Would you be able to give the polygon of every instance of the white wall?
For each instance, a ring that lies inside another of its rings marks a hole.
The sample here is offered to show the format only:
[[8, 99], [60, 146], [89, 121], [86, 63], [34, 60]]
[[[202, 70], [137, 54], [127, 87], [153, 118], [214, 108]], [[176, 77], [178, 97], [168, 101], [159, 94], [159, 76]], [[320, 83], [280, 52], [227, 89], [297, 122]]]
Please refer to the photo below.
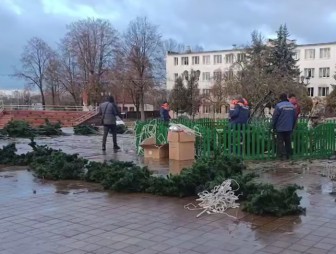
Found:
[[[336, 60], [336, 43], [332, 44], [325, 44], [305, 45], [301, 45], [296, 48], [300, 53], [300, 57], [298, 63], [301, 73], [301, 75], [304, 75], [304, 68], [314, 68], [314, 78], [309, 79], [309, 85], [306, 87], [314, 87], [314, 92], [313, 96], [318, 96], [318, 87], [329, 87], [329, 94], [332, 90], [331, 84], [335, 85], [336, 83], [335, 79], [333, 77], [335, 74], [336, 68], [335, 70]], [[329, 78], [319, 78], [319, 68], [330, 67], [330, 73]], [[320, 58], [320, 48], [330, 48], [330, 58]], [[305, 59], [305, 49], [315, 49], [315, 59]]]
[[[233, 53], [235, 62], [237, 59], [237, 54], [241, 52], [234, 50], [223, 50], [221, 51], [211, 51], [195, 53], [173, 54], [168, 54], [166, 63], [167, 87], [168, 91], [172, 89], [174, 85], [174, 74], [178, 73], [179, 77], [184, 71], [190, 72], [191, 69], [196, 70], [200, 70], [201, 74], [199, 83], [199, 87], [201, 90], [210, 88], [213, 83], [213, 72], [220, 69], [222, 72], [228, 71], [232, 64], [227, 64], [225, 60], [225, 56]], [[298, 65], [303, 76], [304, 74], [304, 68], [315, 68], [314, 78], [310, 78], [308, 87], [314, 87], [314, 92], [313, 96], [318, 96], [318, 91], [319, 87], [329, 87], [329, 94], [332, 90], [331, 84], [336, 84], [336, 82], [334, 78], [336, 62], [336, 43], [324, 43], [320, 44], [299, 45], [296, 50], [300, 52], [299, 56]], [[329, 66], [330, 72], [329, 78], [319, 78], [319, 68], [324, 68]], [[320, 48], [330, 48], [330, 58], [326, 59], [320, 59]], [[305, 59], [305, 49], [315, 49], [315, 59]], [[222, 64], [214, 64], [214, 55], [222, 55]], [[210, 72], [211, 81], [203, 81], [203, 72]], [[210, 55], [210, 64], [203, 64], [203, 56]], [[199, 64], [192, 64], [192, 56], [199, 56]], [[188, 57], [189, 63], [188, 65], [182, 65], [182, 57]], [[174, 58], [178, 57], [178, 65], [174, 65]]]

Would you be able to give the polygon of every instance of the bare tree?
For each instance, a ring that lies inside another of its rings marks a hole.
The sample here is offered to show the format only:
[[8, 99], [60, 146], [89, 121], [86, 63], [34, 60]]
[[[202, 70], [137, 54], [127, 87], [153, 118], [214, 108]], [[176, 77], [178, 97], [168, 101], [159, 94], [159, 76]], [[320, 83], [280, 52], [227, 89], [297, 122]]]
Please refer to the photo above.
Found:
[[59, 81], [64, 90], [68, 92], [71, 96], [76, 106], [81, 106], [81, 94], [84, 89], [85, 82], [80, 77], [82, 72], [81, 71], [78, 64], [77, 59], [75, 52], [71, 50], [71, 46], [66, 40], [62, 40], [61, 44], [60, 44], [58, 60], [59, 64], [58, 75]]
[[218, 77], [218, 79], [216, 79], [215, 78], [214, 83], [210, 90], [210, 94], [204, 99], [207, 100], [213, 107], [213, 113], [220, 113], [223, 106], [227, 105], [228, 96], [228, 92], [225, 80], [223, 77]]
[[41, 39], [36, 37], [30, 39], [25, 47], [23, 52], [21, 58], [22, 69], [18, 71], [15, 71], [14, 76], [21, 79], [25, 80], [28, 84], [37, 87], [41, 95], [42, 105], [45, 106], [45, 98], [44, 93], [46, 77], [45, 76], [50, 61], [53, 55], [53, 51], [48, 45], [48, 44]]
[[168, 52], [172, 52], [181, 53], [186, 51], [186, 45], [179, 43], [175, 40], [170, 38], [163, 41], [163, 47], [164, 55], [168, 54], [166, 53]]
[[132, 91], [139, 99], [139, 103], [141, 116], [141, 120], [145, 120], [144, 106], [145, 102], [144, 99], [145, 93], [155, 85], [157, 79], [162, 79], [164, 76], [164, 60], [162, 57], [162, 45], [161, 36], [158, 31], [157, 27], [149, 22], [146, 17], [137, 17], [135, 20], [131, 21], [125, 34], [124, 35], [124, 52], [126, 67], [128, 71], [129, 77], [132, 83]]
[[77, 67], [82, 78], [81, 84], [82, 86], [82, 91], [86, 90], [89, 94], [91, 102], [98, 102], [100, 99], [100, 95], [104, 90], [102, 79], [104, 73], [111, 68], [115, 60], [119, 39], [117, 31], [114, 29], [109, 21], [100, 19], [87, 19], [75, 22], [68, 26], [68, 31], [63, 42], [67, 44], [67, 48], [73, 56], [75, 56]]
[[60, 74], [60, 70], [61, 66], [57, 55], [55, 53], [50, 59], [48, 67], [47, 67], [45, 76], [46, 78], [46, 85], [45, 92], [49, 94], [51, 98], [51, 103], [52, 105], [56, 105], [60, 103], [60, 94], [62, 90], [62, 86], [60, 80], [61, 76]]

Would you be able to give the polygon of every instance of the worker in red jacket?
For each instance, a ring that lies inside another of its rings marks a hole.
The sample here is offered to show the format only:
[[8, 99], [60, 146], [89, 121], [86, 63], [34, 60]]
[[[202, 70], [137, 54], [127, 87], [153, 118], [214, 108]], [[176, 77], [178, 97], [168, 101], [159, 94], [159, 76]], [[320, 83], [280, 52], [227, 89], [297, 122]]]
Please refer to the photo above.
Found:
[[301, 109], [298, 103], [298, 101], [295, 95], [294, 94], [290, 94], [288, 97], [289, 102], [291, 102], [295, 109], [296, 113], [296, 118], [298, 118], [301, 112]]

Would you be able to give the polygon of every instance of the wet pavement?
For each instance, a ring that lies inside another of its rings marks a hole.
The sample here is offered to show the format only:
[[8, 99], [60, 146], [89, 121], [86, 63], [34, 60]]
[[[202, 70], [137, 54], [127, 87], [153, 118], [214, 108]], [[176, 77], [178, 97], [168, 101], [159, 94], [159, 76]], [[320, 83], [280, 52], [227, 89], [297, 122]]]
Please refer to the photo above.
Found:
[[[117, 136], [119, 145], [121, 149], [117, 152], [113, 150], [112, 139], [110, 135], [107, 140], [106, 151], [101, 151], [102, 143], [102, 136], [100, 135], [82, 136], [73, 134], [72, 128], [62, 128], [65, 135], [56, 137], [36, 137], [35, 140], [38, 145], [47, 145], [52, 148], [56, 149], [60, 149], [66, 153], [71, 153], [69, 154], [77, 153], [81, 156], [87, 159], [100, 162], [112, 160], [127, 161], [132, 161], [137, 164], [143, 166], [148, 166], [153, 171], [159, 174], [165, 174], [170, 173], [174, 174], [180, 171], [182, 168], [191, 166], [194, 161], [188, 161], [180, 162], [176, 161], [148, 159], [144, 160], [143, 157], [136, 156], [137, 154], [134, 135], [130, 134], [121, 134]], [[0, 147], [8, 144], [11, 142], [15, 142], [19, 154], [25, 153], [32, 150], [29, 145], [30, 139], [18, 138], [11, 138], [9, 139], [0, 139]]]
[[[255, 254], [273, 253], [336, 253], [336, 198], [333, 181], [320, 175], [328, 175], [336, 169], [336, 161], [270, 162], [247, 162], [248, 169], [259, 172], [262, 180], [280, 185], [291, 183], [297, 183], [305, 188], [298, 193], [303, 197], [302, 205], [308, 209], [305, 215], [284, 217], [280, 218], [247, 214], [238, 209], [229, 211], [237, 220], [222, 214], [196, 216], [200, 211], [185, 210], [183, 206], [191, 202], [196, 203], [192, 197], [182, 199], [141, 194], [122, 194], [103, 191], [99, 185], [73, 181], [52, 182], [35, 179], [26, 167], [0, 167], [0, 254], [29, 254], [56, 253], [79, 254], [85, 253], [106, 254], [112, 253], [119, 254], [135, 253], [144, 254], [161, 253], [165, 254], [184, 253], [191, 254], [208, 253], [212, 254], [219, 253]], [[104, 160], [104, 156], [100, 151], [100, 137], [85, 137], [67, 136], [58, 138], [38, 140], [38, 145], [42, 142], [68, 152], [77, 152], [83, 156], [97, 160]], [[120, 153], [105, 155], [109, 158], [129, 158], [124, 149]], [[29, 141], [19, 140], [19, 151], [24, 152]], [[135, 153], [129, 149], [128, 153], [136, 159]], [[133, 142], [131, 136], [123, 141]], [[162, 168], [167, 167], [167, 161], [162, 163]]]

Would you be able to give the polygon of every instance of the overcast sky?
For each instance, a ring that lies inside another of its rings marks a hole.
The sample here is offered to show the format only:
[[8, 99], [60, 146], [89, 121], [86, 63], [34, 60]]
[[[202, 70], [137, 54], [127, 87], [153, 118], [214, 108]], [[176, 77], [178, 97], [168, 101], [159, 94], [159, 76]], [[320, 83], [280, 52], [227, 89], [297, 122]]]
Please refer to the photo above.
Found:
[[127, 26], [128, 22], [138, 16], [147, 16], [152, 23], [159, 25], [160, 31], [165, 38], [171, 38], [188, 45], [198, 44], [209, 50], [231, 48], [233, 44], [239, 45], [248, 43], [251, 31], [258, 30], [263, 33], [265, 37], [272, 37], [280, 24], [286, 23], [291, 34], [292, 39], [296, 39], [300, 43], [311, 43], [336, 41], [336, 0], [0, 0], [0, 29], [1, 33], [0, 46], [0, 89], [20, 89], [25, 84], [21, 81], [7, 77], [13, 72], [14, 66], [20, 68], [19, 60], [22, 50], [28, 39], [35, 36], [42, 38], [53, 47], [65, 33], [67, 24], [82, 18], [92, 17], [109, 19], [115, 28], [122, 32]]

